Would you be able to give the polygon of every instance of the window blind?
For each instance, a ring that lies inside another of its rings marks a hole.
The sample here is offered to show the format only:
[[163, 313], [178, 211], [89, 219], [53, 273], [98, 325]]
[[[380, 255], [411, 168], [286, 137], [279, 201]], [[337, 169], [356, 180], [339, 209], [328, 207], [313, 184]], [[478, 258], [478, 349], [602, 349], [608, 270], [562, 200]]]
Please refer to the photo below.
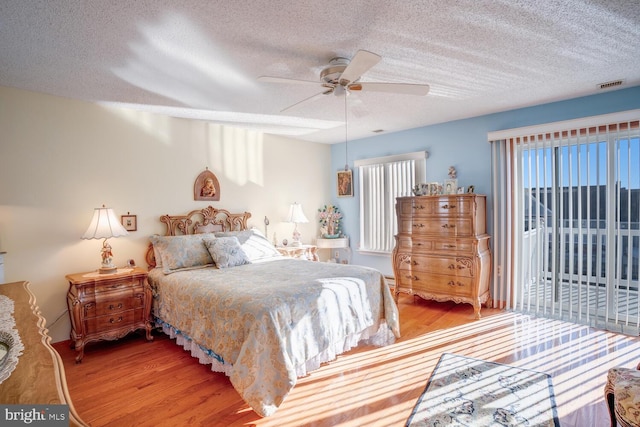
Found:
[[495, 239], [494, 298], [509, 308], [538, 315], [572, 321], [610, 330], [637, 335], [640, 330], [639, 265], [640, 239], [640, 147], [639, 110], [622, 114], [623, 121], [612, 122], [610, 116], [593, 117], [577, 126], [555, 127], [547, 125], [545, 129], [512, 130], [511, 136], [492, 142], [494, 170], [493, 176]]
[[390, 253], [393, 249], [397, 232], [397, 225], [395, 207], [397, 197], [412, 195], [412, 189], [417, 183], [426, 181], [426, 151], [393, 156], [356, 161], [355, 165], [359, 170], [360, 202], [360, 236], [359, 251], [385, 254]]

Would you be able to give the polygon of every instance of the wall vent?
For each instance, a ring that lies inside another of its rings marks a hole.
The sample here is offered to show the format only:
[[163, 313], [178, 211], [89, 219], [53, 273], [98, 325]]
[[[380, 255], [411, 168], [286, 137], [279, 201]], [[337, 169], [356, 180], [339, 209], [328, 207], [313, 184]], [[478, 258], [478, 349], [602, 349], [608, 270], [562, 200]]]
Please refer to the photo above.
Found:
[[376, 129], [378, 130], [374, 130], [371, 132], [376, 133], [381, 133], [385, 131], [382, 129]]
[[619, 86], [621, 86], [624, 82], [623, 78], [619, 80], [616, 80], [598, 84], [597, 87], [598, 89], [603, 90]]

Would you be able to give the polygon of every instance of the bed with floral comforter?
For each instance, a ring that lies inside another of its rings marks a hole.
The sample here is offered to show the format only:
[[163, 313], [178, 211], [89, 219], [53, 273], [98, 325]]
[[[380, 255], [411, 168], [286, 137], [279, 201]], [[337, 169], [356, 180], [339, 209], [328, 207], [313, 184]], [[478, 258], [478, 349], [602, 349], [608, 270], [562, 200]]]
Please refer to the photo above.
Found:
[[[296, 383], [296, 379], [319, 367], [321, 363], [333, 360], [337, 355], [360, 344], [389, 345], [400, 335], [398, 312], [391, 293], [382, 274], [374, 269], [358, 266], [300, 260], [280, 256], [260, 233], [245, 231], [240, 233], [219, 233], [215, 235], [183, 236], [180, 244], [170, 241], [174, 249], [161, 253], [167, 238], [152, 239], [157, 258], [161, 258], [164, 264], [150, 270], [149, 281], [154, 291], [154, 315], [158, 324], [203, 363], [210, 363], [214, 371], [224, 372], [243, 399], [261, 416], [271, 415], [277, 410]], [[212, 257], [208, 260], [196, 247], [200, 240]], [[183, 261], [198, 256], [202, 258], [195, 267]], [[257, 241], [263, 246], [259, 250], [249, 244]], [[173, 259], [165, 253], [173, 253]], [[172, 270], [168, 265], [178, 267]]]

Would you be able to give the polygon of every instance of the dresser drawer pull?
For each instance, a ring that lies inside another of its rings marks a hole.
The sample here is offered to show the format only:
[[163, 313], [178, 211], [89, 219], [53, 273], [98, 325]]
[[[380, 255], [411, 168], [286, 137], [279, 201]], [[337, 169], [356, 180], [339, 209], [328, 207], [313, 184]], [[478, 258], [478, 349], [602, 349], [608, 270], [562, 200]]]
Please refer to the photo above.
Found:
[[457, 226], [454, 224], [446, 224], [442, 225], [442, 228], [454, 228]]
[[459, 282], [455, 282], [452, 280], [448, 282], [448, 285], [453, 287], [454, 286], [462, 286], [460, 287], [464, 286], [464, 283]]
[[446, 244], [442, 246], [445, 248], [456, 248], [456, 245], [452, 244]]
[[415, 281], [419, 280], [417, 276], [413, 275], [414, 276], [410, 275], [407, 275], [409, 276], [404, 276], [408, 279]]
[[116, 284], [112, 285], [106, 287], [108, 288], [111, 289], [116, 289], [120, 287], [122, 285], [120, 284]]
[[455, 209], [456, 207], [456, 205], [450, 205], [446, 204], [441, 207], [444, 209]]
[[421, 228], [425, 227], [425, 225], [421, 223], [417, 223], [419, 224], [414, 224], [412, 225], [416, 228]]
[[111, 318], [110, 319], [110, 323], [119, 323], [123, 321], [123, 317], [121, 316], [120, 315], [117, 319]]
[[447, 267], [451, 270], [457, 269], [461, 270], [459, 269], [463, 269], [466, 267], [458, 265], [459, 266], [457, 266], [453, 264], [451, 264]]
[[111, 310], [118, 309], [122, 309], [124, 304], [120, 303], [116, 306], [115, 306], [112, 304], [109, 305], [109, 309]]
[[417, 209], [419, 210], [424, 209], [424, 206], [422, 205], [413, 205], [413, 207], [412, 205], [413, 209]]

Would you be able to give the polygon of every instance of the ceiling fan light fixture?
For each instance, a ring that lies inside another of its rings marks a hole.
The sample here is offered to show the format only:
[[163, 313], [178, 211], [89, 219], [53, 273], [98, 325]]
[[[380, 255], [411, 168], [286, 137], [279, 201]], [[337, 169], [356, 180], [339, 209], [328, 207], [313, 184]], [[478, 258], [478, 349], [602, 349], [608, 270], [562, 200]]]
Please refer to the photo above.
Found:
[[[330, 60], [328, 65], [323, 68], [320, 73], [320, 85], [323, 91], [284, 108], [281, 112], [287, 111], [304, 103], [319, 99], [323, 95], [333, 94], [337, 97], [346, 97], [353, 91], [381, 92], [412, 95], [426, 95], [429, 90], [429, 85], [425, 84], [394, 83], [388, 82], [360, 82], [361, 76], [378, 63], [382, 58], [377, 54], [364, 50], [358, 50], [352, 59], [341, 57], [335, 57]], [[318, 84], [313, 81], [269, 76], [261, 76], [258, 80], [273, 83], [290, 83], [310, 85]]]

